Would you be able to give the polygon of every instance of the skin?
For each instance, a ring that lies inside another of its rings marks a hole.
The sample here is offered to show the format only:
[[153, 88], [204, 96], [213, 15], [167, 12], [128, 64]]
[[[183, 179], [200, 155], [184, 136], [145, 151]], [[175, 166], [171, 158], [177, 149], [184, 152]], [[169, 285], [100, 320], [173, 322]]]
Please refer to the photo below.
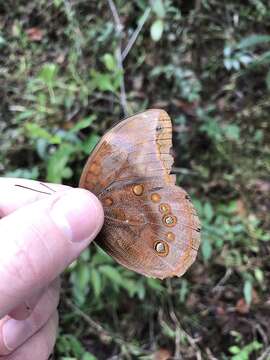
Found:
[[[75, 260], [97, 235], [103, 224], [103, 209], [98, 199], [88, 191], [55, 184], [46, 184], [51, 190], [40, 183], [32, 180], [0, 178], [0, 324], [0, 354], [1, 360], [34, 359], [47, 360], [52, 352], [56, 339], [58, 323], [57, 307], [59, 302], [60, 284], [59, 276], [70, 263]], [[17, 184], [52, 194], [45, 194], [16, 186]]]

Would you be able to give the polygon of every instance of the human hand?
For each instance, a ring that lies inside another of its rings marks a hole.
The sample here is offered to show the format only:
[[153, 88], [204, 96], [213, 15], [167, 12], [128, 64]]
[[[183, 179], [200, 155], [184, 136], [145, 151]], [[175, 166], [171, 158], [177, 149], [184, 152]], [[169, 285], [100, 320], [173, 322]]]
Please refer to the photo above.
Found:
[[41, 183], [29, 180], [0, 178], [0, 323], [0, 358], [4, 360], [34, 360], [32, 359], [47, 360], [53, 348], [57, 332], [58, 320], [57, 309], [60, 289], [59, 274], [84, 250], [100, 231], [103, 223], [103, 209], [97, 198], [88, 191], [81, 189], [73, 189], [64, 185], [49, 184], [50, 188], [55, 192], [50, 195], [14, 186], [18, 184], [44, 192], [50, 192]]

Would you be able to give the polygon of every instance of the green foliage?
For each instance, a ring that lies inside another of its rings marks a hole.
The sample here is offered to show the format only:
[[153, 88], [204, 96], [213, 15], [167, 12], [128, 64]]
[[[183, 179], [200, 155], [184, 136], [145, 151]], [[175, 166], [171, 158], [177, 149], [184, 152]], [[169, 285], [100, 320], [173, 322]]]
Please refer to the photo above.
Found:
[[76, 337], [70, 334], [65, 334], [67, 335], [61, 335], [57, 344], [57, 348], [60, 353], [64, 353], [69, 355], [67, 356], [62, 356], [58, 359], [61, 360], [75, 360], [79, 359], [84, 360], [96, 360], [97, 358], [92, 354], [86, 351], [82, 344], [81, 343]]
[[268, 43], [270, 42], [270, 36], [268, 35], [253, 34], [241, 40], [237, 46], [238, 49], [243, 49], [256, 46], [261, 44]]
[[117, 64], [115, 59], [112, 55], [107, 53], [103, 56], [102, 61], [106, 68], [106, 72], [100, 72], [93, 69], [90, 72], [91, 80], [89, 84], [93, 90], [98, 89], [99, 91], [106, 92], [106, 91], [111, 92], [117, 94], [121, 83], [122, 77], [122, 71], [118, 69]]
[[235, 345], [230, 347], [230, 353], [234, 355], [229, 359], [234, 360], [249, 360], [250, 358], [251, 353], [262, 348], [262, 344], [257, 341], [254, 341], [249, 344], [243, 347], [244, 348], [239, 348], [239, 347]]
[[157, 17], [152, 24], [150, 29], [150, 33], [153, 40], [156, 42], [160, 40], [162, 36], [164, 29], [164, 20], [166, 13], [165, 7], [163, 1], [164, 0], [156, 0], [151, 2], [152, 8]]
[[184, 99], [190, 102], [194, 101], [199, 100], [200, 96], [201, 89], [201, 85], [196, 76], [192, 70], [183, 68], [181, 67], [177, 67], [171, 64], [163, 66], [156, 66], [151, 72], [151, 76], [155, 79], [163, 75], [167, 80], [172, 82], [173, 86], [173, 90], [179, 92], [179, 95]]
[[116, 267], [111, 258], [99, 248], [98, 248], [96, 253], [90, 255], [89, 250], [86, 250], [79, 261], [72, 265], [71, 269], [71, 281], [73, 284], [72, 292], [73, 290], [74, 297], [79, 305], [84, 305], [89, 295], [93, 296], [97, 300], [107, 293], [108, 289], [111, 288], [110, 292], [116, 296], [121, 292], [126, 293], [129, 298], [137, 297], [141, 300], [145, 299], [147, 286], [148, 287], [158, 294], [165, 290], [158, 280], [150, 279], [143, 279], [139, 280], [137, 275], [118, 266]]
[[[99, 140], [99, 136], [95, 133], [91, 133], [82, 141], [80, 137], [80, 131], [89, 127], [97, 117], [95, 115], [91, 115], [77, 122], [74, 127], [67, 131], [58, 129], [55, 129], [53, 134], [36, 123], [30, 122], [25, 123], [26, 136], [33, 141], [39, 156], [46, 161], [46, 178], [49, 182], [60, 183], [65, 179], [70, 179], [73, 175], [73, 171], [70, 164], [83, 153], [89, 155]], [[46, 153], [50, 147], [50, 154]]]
[[159, 41], [161, 39], [164, 27], [164, 23], [162, 19], [158, 19], [152, 24], [151, 29], [151, 36], [154, 41]]

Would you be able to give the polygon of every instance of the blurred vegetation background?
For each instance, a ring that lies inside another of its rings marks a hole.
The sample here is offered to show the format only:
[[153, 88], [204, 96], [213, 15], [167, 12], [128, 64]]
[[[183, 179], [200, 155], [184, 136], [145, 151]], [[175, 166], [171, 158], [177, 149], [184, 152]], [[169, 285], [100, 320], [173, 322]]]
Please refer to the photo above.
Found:
[[6, 0], [0, 2], [0, 173], [4, 176], [21, 177], [62, 183], [77, 186], [82, 168], [91, 150], [105, 131], [120, 118], [154, 107], [163, 108], [172, 116], [174, 127], [175, 170], [180, 184], [191, 194], [202, 221], [202, 244], [197, 261], [183, 278], [160, 281], [142, 277], [119, 266], [98, 248], [92, 246], [67, 271], [64, 277], [60, 310], [61, 324], [54, 357], [61, 360], [128, 359], [160, 360], [173, 359], [198, 359], [270, 360], [270, 233], [270, 197], [270, 127], [269, 122], [270, 100], [270, 6], [267, 0], [228, 1], [210, 0], [136, 0], [132, 1], [46, 0]]

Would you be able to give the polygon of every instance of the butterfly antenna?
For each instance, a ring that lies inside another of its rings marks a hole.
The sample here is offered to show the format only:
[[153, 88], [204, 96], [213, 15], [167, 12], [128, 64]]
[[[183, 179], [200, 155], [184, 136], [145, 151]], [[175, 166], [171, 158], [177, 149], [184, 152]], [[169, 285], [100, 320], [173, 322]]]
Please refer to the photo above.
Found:
[[41, 182], [40, 182], [40, 186], [41, 185], [53, 192], [57, 192], [46, 184]]
[[15, 184], [14, 186], [22, 188], [33, 191], [38, 192], [43, 194], [52, 195], [51, 193], [43, 191], [38, 190], [28, 187], [18, 184]]

